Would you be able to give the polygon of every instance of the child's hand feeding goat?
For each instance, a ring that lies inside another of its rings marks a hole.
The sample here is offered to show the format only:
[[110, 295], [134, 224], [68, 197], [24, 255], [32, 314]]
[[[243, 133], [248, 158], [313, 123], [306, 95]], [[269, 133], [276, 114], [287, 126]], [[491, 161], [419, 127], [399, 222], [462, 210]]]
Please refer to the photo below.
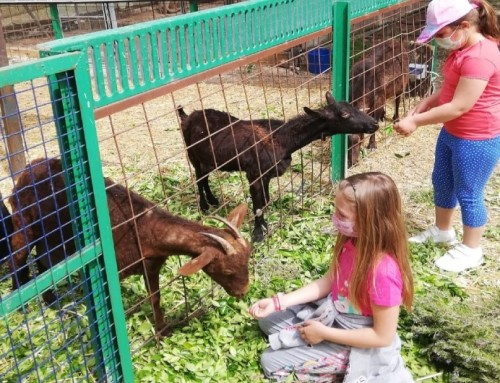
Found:
[[208, 180], [209, 173], [214, 170], [235, 171], [244, 171], [249, 182], [255, 220], [255, 224], [252, 239], [256, 241], [263, 241], [264, 231], [267, 227], [262, 210], [269, 202], [269, 183], [272, 178], [281, 176], [291, 164], [291, 154], [315, 140], [337, 134], [373, 133], [378, 129], [378, 124], [374, 119], [345, 102], [336, 102], [328, 91], [326, 95], [327, 105], [317, 110], [304, 107], [305, 115], [299, 115], [286, 122], [276, 119], [242, 120], [223, 112], [212, 109], [198, 110], [187, 116], [182, 107], [178, 108], [182, 130], [190, 161], [194, 166], [200, 201], [200, 208], [207, 212], [209, 204], [218, 206], [218, 200], [211, 192]]

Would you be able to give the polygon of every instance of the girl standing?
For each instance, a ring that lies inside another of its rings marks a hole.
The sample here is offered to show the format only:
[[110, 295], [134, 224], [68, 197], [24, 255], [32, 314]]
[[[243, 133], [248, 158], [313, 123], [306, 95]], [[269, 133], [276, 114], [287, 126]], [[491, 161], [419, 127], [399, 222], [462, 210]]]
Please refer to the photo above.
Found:
[[430, 242], [456, 244], [456, 235], [452, 225], [452, 216], [458, 201], [461, 209], [463, 228], [463, 238], [461, 243], [451, 249], [434, 262], [438, 267], [446, 271], [459, 272], [482, 265], [483, 261], [481, 242], [487, 220], [487, 212], [484, 201], [484, 189], [500, 157], [500, 53], [497, 45], [500, 41], [500, 33], [495, 10], [484, 0], [434, 0], [428, 5], [426, 26], [416, 42], [424, 43], [433, 38], [440, 47], [451, 51], [443, 66], [443, 84], [441, 89], [423, 100], [403, 119], [395, 125], [396, 131], [406, 136], [412, 134], [419, 126], [444, 123], [436, 145], [432, 182], [434, 190], [435, 224], [409, 240], [415, 243]]
[[370, 172], [351, 176], [340, 182], [335, 203], [336, 211], [332, 218], [338, 234], [330, 269], [323, 277], [295, 291], [285, 294], [279, 293], [271, 298], [262, 299], [252, 305], [249, 311], [254, 318], [259, 319], [259, 326], [268, 337], [271, 347], [264, 352], [261, 358], [261, 364], [266, 377], [281, 381], [293, 373], [300, 381], [328, 382], [332, 381], [402, 383], [413, 381], [400, 356], [400, 340], [396, 333], [401, 303], [410, 309], [413, 295], [413, 282], [410, 266], [407, 239], [398, 190], [392, 179], [383, 173]]

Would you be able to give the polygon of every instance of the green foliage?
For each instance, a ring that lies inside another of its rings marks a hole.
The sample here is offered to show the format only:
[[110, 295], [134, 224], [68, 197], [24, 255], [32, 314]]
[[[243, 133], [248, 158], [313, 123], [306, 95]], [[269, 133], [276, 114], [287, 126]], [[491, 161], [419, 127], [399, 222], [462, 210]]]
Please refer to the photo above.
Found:
[[418, 191], [410, 193], [410, 200], [415, 203], [425, 205], [425, 206], [433, 208], [434, 206], [433, 198], [434, 194], [432, 189], [428, 190], [422, 191]]
[[480, 301], [469, 298], [463, 300], [459, 297], [450, 297], [446, 291], [436, 289], [433, 294], [417, 297], [414, 314], [411, 319], [413, 323], [412, 330], [413, 336], [421, 345], [421, 351], [441, 369], [446, 371], [450, 382], [465, 383], [481, 382], [486, 383], [498, 382], [500, 375], [500, 314], [500, 295], [498, 291], [491, 297], [487, 297]]
[[[127, 315], [126, 322], [132, 354], [136, 382], [244, 382], [267, 383], [260, 369], [259, 359], [267, 343], [256, 322], [247, 313], [248, 307], [257, 300], [280, 291], [291, 291], [321, 276], [327, 271], [335, 238], [331, 234], [332, 196], [325, 192], [314, 195], [294, 192], [298, 186], [292, 185], [287, 191], [279, 190], [282, 197], [267, 209], [266, 216], [271, 233], [262, 244], [255, 244], [250, 264], [251, 272], [250, 290], [243, 300], [239, 301], [229, 296], [202, 272], [186, 278], [176, 278], [180, 260], [174, 257], [168, 259], [160, 274], [161, 298], [166, 318], [171, 323], [185, 322], [187, 313], [196, 311], [198, 315], [174, 329], [172, 336], [155, 342], [151, 308], [142, 278], [130, 277], [122, 282], [122, 296]], [[415, 300], [412, 312], [402, 311], [398, 331], [402, 341], [402, 355], [414, 378], [424, 382], [496, 382], [499, 375], [500, 335], [500, 296], [495, 290], [482, 301], [476, 301], [449, 276], [439, 272], [433, 265], [433, 260], [444, 253], [444, 247], [431, 244], [410, 246], [415, 284]], [[41, 310], [37, 302], [32, 302], [32, 315], [27, 319], [17, 311], [0, 323], [0, 334], [10, 332], [10, 338], [16, 346], [15, 352], [11, 351], [11, 344], [0, 345], [3, 360], [0, 364], [0, 380], [17, 381], [16, 372], [51, 379], [49, 366], [40, 363], [53, 355], [64, 375], [85, 379], [94, 361], [82, 357], [92, 355], [89, 331], [78, 331], [74, 324], [77, 317], [85, 327], [85, 307], [82, 303], [71, 308], [72, 314], [58, 315], [56, 310]], [[196, 220], [200, 219], [195, 203], [193, 190], [179, 190], [179, 185], [186, 185], [187, 173], [171, 172], [167, 177], [149, 179], [133, 187], [146, 197], [168, 205], [169, 210]], [[218, 177], [226, 195], [241, 195], [239, 174], [231, 173]], [[414, 202], [432, 205], [432, 191], [415, 192], [411, 197]], [[62, 328], [70, 336], [80, 337], [86, 345], [65, 344], [61, 335]], [[492, 225], [484, 235], [491, 239], [500, 239], [500, 227]], [[244, 225], [243, 234], [249, 239], [252, 225]], [[444, 370], [447, 375], [424, 379]], [[9, 289], [9, 281], [2, 281], [2, 291]], [[170, 193], [177, 193], [177, 199], [169, 199]], [[26, 337], [26, 327], [30, 325], [30, 336]], [[190, 308], [183, 301], [187, 294]], [[309, 185], [301, 185], [301, 190], [308, 190]]]

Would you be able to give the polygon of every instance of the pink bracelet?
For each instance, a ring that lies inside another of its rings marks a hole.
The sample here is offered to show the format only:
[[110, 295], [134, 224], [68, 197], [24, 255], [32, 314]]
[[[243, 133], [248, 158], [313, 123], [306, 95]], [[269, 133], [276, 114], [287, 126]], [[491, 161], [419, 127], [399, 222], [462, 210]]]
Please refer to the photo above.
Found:
[[281, 298], [283, 295], [283, 293], [277, 293], [276, 295], [272, 296], [275, 312], [281, 311], [285, 311], [286, 309], [286, 308], [281, 302]]
[[283, 303], [282, 298], [284, 294], [280, 292], [280, 293], [275, 294], [277, 295], [277, 296], [281, 312], [282, 311], [284, 311], [288, 308], [282, 303], [282, 301]]
[[282, 311], [281, 310], [279, 299], [277, 295], [273, 295], [272, 298], [274, 306], [275, 313], [276, 312]]

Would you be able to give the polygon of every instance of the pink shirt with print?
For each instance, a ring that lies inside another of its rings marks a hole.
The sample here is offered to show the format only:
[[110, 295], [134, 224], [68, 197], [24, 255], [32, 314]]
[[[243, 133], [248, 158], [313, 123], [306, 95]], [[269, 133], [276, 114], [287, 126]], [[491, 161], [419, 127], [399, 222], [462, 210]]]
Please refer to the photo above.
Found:
[[471, 109], [459, 117], [444, 123], [446, 131], [456, 137], [471, 140], [481, 140], [493, 138], [500, 135], [500, 52], [496, 43], [488, 39], [484, 39], [471, 46], [464, 49], [452, 51], [446, 59], [443, 69], [444, 79], [439, 98], [439, 104], [447, 103], [452, 100], [460, 78], [477, 79], [483, 80], [488, 82], [485, 90]]
[[[388, 254], [384, 254], [374, 270], [375, 275], [374, 282], [370, 286], [368, 293], [371, 304], [387, 307], [398, 306], [402, 304], [402, 300], [403, 284], [399, 267], [393, 257]], [[348, 299], [348, 294], [349, 282], [354, 266], [355, 248], [352, 242], [348, 241], [344, 246], [339, 258], [339, 264], [338, 277], [332, 282], [332, 298], [337, 309], [340, 312], [352, 314], [360, 314], [366, 316], [372, 316], [372, 312], [371, 307], [361, 307], [361, 312], [355, 309]]]

